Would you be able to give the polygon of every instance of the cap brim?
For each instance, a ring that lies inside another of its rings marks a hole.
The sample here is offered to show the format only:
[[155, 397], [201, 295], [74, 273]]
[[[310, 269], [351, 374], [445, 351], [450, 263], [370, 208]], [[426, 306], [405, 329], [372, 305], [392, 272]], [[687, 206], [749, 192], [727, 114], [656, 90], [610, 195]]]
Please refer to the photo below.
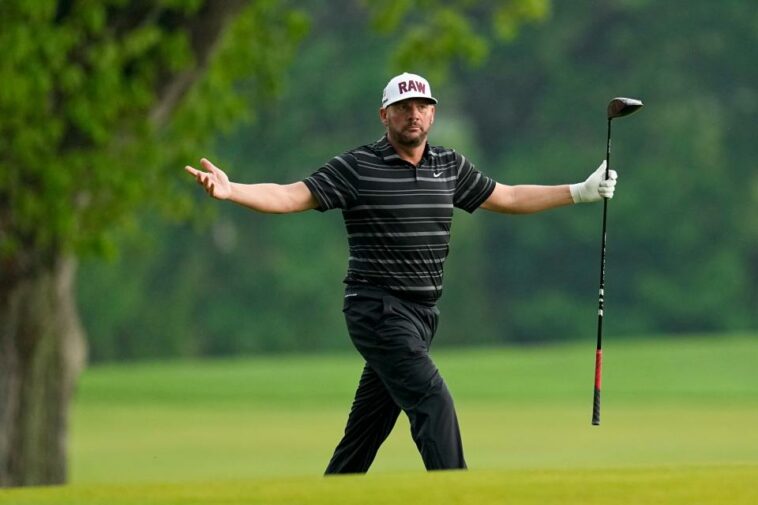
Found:
[[414, 93], [410, 94], [403, 94], [402, 97], [397, 97], [393, 100], [388, 101], [387, 103], [382, 105], [382, 108], [385, 108], [393, 104], [398, 103], [402, 101], [413, 99], [424, 99], [428, 101], [433, 104], [437, 104], [438, 102], [437, 98], [432, 97], [419, 93]]

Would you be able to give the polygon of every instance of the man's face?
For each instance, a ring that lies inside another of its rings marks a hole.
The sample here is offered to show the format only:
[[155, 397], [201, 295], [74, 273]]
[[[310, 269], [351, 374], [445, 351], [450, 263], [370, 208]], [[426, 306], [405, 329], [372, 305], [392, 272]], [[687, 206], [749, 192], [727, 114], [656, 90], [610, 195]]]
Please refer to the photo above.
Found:
[[387, 129], [388, 135], [392, 140], [401, 145], [411, 147], [416, 147], [425, 143], [435, 115], [435, 106], [427, 100], [419, 98], [414, 98], [397, 102], [385, 108], [380, 110], [380, 118]]

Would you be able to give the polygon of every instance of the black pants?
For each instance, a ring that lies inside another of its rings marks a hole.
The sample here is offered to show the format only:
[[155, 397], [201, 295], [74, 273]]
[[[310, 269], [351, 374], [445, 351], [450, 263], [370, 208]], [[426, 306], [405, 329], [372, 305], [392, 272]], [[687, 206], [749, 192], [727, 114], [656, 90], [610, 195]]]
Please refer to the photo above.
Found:
[[326, 470], [326, 474], [367, 472], [380, 446], [390, 433], [402, 409], [408, 415], [412, 435], [427, 470], [466, 468], [458, 423], [451, 395], [428, 353], [437, 325], [439, 312], [436, 308], [414, 303], [395, 297], [380, 289], [367, 287], [349, 287], [346, 291], [344, 311], [350, 336], [355, 346], [366, 361], [344, 433]]

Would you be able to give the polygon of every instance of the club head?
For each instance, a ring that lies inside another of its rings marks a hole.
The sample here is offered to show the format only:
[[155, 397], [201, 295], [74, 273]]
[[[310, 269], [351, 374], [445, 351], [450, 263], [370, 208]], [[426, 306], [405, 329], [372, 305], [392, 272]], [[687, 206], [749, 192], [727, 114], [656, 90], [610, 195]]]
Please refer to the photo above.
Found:
[[639, 99], [618, 97], [611, 100], [608, 105], [607, 114], [609, 120], [614, 118], [626, 116], [635, 112], [641, 108], [643, 104]]

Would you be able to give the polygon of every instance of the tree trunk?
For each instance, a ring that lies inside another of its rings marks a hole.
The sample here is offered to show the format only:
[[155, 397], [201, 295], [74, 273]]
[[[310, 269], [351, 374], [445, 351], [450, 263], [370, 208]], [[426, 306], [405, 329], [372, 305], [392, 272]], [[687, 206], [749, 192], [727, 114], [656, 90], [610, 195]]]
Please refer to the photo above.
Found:
[[0, 284], [0, 486], [44, 485], [65, 483], [67, 476], [67, 445], [68, 409], [77, 378], [84, 367], [86, 359], [86, 345], [76, 306], [74, 287], [76, 268], [76, 259], [59, 257], [48, 266], [35, 268], [32, 274], [16, 280]]

